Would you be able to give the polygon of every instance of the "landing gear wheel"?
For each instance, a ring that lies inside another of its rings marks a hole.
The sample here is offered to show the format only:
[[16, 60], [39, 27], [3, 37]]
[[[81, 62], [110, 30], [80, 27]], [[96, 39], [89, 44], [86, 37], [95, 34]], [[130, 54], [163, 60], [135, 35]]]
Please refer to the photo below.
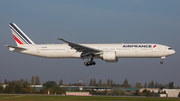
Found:
[[92, 65], [91, 61], [88, 61], [87, 64], [91, 66]]
[[96, 64], [93, 60], [92, 63], [92, 65], [95, 65]]
[[89, 66], [91, 66], [96, 64], [93, 60], [93, 55], [89, 55], [88, 58], [89, 58], [87, 62], [84, 62], [84, 65]]
[[90, 65], [95, 65], [96, 63], [94, 61], [90, 61]]
[[163, 61], [161, 61], [160, 64], [163, 64]]
[[90, 65], [86, 62], [84, 62], [84, 65], [88, 66]]
[[87, 66], [91, 66], [96, 64], [96, 62], [92, 61], [87, 61], [89, 62], [84, 62], [84, 65]]

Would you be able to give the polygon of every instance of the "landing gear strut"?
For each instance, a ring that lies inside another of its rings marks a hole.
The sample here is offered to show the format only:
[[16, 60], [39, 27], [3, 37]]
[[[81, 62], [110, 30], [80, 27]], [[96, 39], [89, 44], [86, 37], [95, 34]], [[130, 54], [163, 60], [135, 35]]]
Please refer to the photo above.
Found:
[[93, 58], [91, 58], [87, 61], [89, 62], [84, 62], [84, 65], [89, 66], [91, 66], [96, 64], [93, 60]]
[[167, 58], [164, 56], [165, 57], [161, 57], [161, 61], [160, 64], [163, 64], [163, 59]]

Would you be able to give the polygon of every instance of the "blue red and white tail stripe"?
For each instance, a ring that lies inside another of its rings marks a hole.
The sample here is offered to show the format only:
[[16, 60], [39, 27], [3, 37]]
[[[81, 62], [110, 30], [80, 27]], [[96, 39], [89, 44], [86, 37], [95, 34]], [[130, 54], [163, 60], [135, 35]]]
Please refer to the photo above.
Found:
[[35, 44], [22, 30], [14, 23], [10, 23], [9, 25], [15, 40], [18, 46], [19, 45], [24, 45], [31, 44]]

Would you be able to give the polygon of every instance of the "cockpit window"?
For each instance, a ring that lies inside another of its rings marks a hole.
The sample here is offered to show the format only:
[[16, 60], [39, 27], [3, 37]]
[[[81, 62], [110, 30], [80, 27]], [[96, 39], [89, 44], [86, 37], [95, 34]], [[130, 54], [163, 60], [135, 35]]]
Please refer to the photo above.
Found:
[[172, 48], [168, 48], [168, 50], [174, 50]]

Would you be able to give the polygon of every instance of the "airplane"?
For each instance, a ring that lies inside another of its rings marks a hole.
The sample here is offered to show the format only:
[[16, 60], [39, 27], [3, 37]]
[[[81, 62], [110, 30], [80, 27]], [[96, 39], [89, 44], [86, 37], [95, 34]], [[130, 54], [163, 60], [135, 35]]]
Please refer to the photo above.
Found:
[[4, 45], [7, 47], [9, 47], [9, 51], [12, 51], [25, 54], [41, 57], [50, 58], [74, 58], [87, 59], [87, 62], [83, 62], [85, 66], [91, 66], [96, 64], [97, 63], [92, 60], [95, 59], [101, 59], [105, 61], [106, 62], [118, 62], [118, 58], [161, 58], [160, 64], [163, 64], [163, 59], [164, 59], [168, 56], [172, 55], [176, 52], [171, 47], [159, 44], [145, 43], [141, 44], [137, 43], [129, 44], [121, 43], [123, 44], [77, 44], [73, 42], [68, 41], [61, 38], [56, 38], [66, 43], [68, 44], [35, 44], [18, 26], [14, 23], [9, 23], [10, 28], [14, 37], [17, 46]]

